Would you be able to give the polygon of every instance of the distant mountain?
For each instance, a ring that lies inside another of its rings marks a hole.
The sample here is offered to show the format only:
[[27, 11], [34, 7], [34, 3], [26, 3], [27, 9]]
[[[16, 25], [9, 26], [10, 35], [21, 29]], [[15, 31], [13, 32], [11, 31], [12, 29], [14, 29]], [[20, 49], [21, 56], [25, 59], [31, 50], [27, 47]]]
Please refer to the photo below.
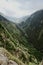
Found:
[[29, 16], [28, 15], [23, 17], [18, 18], [19, 24], [26, 21]]
[[16, 23], [20, 23], [24, 21], [25, 23], [25, 20], [29, 17], [27, 16], [26, 16], [18, 18], [10, 16], [4, 15], [4, 14], [0, 12], [0, 16], [1, 15], [10, 21]]
[[34, 13], [29, 17], [27, 19], [24, 23], [23, 21], [21, 24], [18, 25], [27, 33], [29, 41], [29, 42], [33, 44], [35, 48], [36, 48], [42, 52], [43, 54], [43, 10], [39, 10], [41, 11], [38, 11]]
[[18, 22], [19, 18], [14, 17], [5, 15], [4, 14], [0, 12], [0, 16], [1, 15], [7, 19], [8, 20], [15, 23], [19, 23], [19, 20]]

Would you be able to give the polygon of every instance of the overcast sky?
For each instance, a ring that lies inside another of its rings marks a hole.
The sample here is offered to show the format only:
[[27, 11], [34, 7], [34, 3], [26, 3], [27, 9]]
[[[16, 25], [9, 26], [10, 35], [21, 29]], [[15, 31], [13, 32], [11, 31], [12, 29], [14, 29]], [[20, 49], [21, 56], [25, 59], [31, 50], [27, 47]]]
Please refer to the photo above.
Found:
[[20, 17], [24, 16], [29, 15], [38, 10], [43, 9], [43, 0], [0, 0], [0, 12], [1, 12], [8, 16], [16, 17]]

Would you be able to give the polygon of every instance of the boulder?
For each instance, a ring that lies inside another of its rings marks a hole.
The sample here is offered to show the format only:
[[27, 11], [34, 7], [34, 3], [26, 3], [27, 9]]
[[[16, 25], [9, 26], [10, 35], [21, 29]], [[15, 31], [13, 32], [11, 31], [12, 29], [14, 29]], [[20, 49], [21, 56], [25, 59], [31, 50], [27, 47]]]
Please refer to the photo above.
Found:
[[11, 60], [9, 60], [9, 64], [7, 65], [19, 65], [17, 63]]
[[8, 61], [8, 58], [6, 57], [2, 54], [0, 54], [0, 65], [7, 65]]
[[9, 60], [6, 54], [4, 49], [2, 48], [0, 48], [0, 65], [18, 65], [15, 61]]

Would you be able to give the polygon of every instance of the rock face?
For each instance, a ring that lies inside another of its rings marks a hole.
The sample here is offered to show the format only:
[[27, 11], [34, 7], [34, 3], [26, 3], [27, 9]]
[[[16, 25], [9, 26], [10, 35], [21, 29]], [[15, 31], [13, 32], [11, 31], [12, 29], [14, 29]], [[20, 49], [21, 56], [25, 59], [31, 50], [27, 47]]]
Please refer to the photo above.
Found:
[[0, 50], [0, 65], [19, 65], [17, 63], [13, 61], [8, 59], [8, 58], [4, 52], [2, 48]]
[[8, 61], [8, 58], [6, 57], [2, 54], [0, 54], [0, 65], [7, 65]]
[[9, 64], [7, 65], [19, 65], [17, 63], [11, 60], [9, 60]]

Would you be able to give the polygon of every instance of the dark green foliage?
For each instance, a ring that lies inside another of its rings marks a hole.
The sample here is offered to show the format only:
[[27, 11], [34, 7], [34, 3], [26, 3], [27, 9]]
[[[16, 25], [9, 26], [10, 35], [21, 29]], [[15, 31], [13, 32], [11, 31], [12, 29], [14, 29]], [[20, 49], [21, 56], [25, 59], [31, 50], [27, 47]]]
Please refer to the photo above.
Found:
[[[43, 10], [39, 11], [38, 11], [33, 14], [29, 17], [27, 19], [23, 24], [24, 24], [23, 26], [21, 22], [21, 26], [26, 33], [27, 33], [29, 42], [42, 53], [43, 53]], [[20, 25], [20, 24], [19, 23], [19, 25]]]

